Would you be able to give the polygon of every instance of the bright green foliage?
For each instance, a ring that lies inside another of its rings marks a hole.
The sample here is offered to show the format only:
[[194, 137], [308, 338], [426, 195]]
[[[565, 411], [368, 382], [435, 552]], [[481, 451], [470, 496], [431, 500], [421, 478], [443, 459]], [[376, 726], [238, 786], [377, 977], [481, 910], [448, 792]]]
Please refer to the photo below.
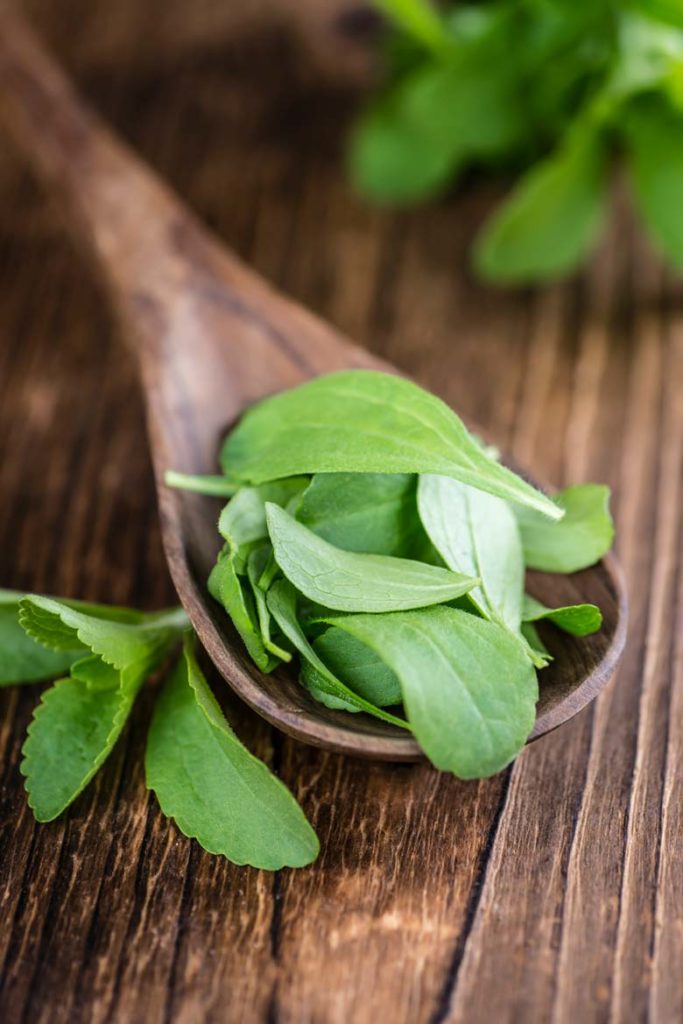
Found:
[[[351, 635], [333, 626], [327, 630], [313, 642], [313, 650], [331, 671], [357, 694], [378, 707], [397, 705], [402, 701], [399, 679], [386, 663], [371, 649]], [[320, 674], [310, 661], [306, 661], [302, 666], [301, 681], [317, 699], [328, 706], [357, 712], [359, 708], [345, 700], [333, 696], [326, 691]]]
[[466, 575], [420, 562], [388, 556], [352, 553], [337, 548], [318, 537], [276, 505], [269, 503], [266, 507], [269, 531], [276, 560], [283, 573], [298, 590], [312, 601], [334, 610], [380, 612], [421, 607], [451, 600], [469, 591], [478, 581]]
[[548, 620], [564, 631], [574, 636], [581, 637], [597, 632], [601, 627], [603, 619], [600, 610], [594, 604], [582, 604], [566, 606], [555, 608], [548, 608], [528, 595], [525, 595], [523, 611], [524, 623], [532, 623], [541, 620]]
[[561, 510], [548, 498], [490, 457], [469, 433], [460, 419], [443, 401], [404, 378], [380, 372], [352, 370], [328, 374], [261, 401], [248, 411], [224, 444], [221, 457], [226, 475], [254, 485], [298, 474], [335, 472], [374, 473], [434, 473], [454, 478], [504, 498], [534, 508], [552, 518], [561, 518]]
[[269, 870], [277, 870], [285, 866], [302, 867], [316, 859], [319, 849], [317, 837], [291, 793], [267, 768], [244, 747], [228, 724], [195, 659], [192, 640], [187, 638], [182, 658], [171, 675], [157, 703], [149, 735], [145, 761], [147, 784], [155, 793], [163, 812], [174, 819], [184, 835], [195, 838], [211, 853], [224, 855], [236, 864], [248, 864]]
[[420, 745], [435, 766], [463, 778], [486, 777], [504, 768], [522, 748], [533, 726], [538, 689], [535, 671], [518, 641], [492, 623], [454, 608], [438, 607], [376, 616], [347, 616], [330, 621], [370, 647], [389, 665], [399, 679], [408, 719]]
[[470, 598], [485, 617], [503, 624], [516, 634], [520, 629], [524, 579], [524, 562], [521, 542], [515, 517], [509, 505], [501, 499], [444, 477], [425, 475], [420, 477], [418, 500], [419, 513], [429, 537], [448, 567], [455, 571], [478, 577], [482, 583], [468, 593]]
[[138, 691], [147, 676], [159, 666], [188, 624], [184, 613], [177, 609], [149, 614], [112, 610], [112, 619], [103, 618], [104, 609], [95, 607], [92, 615], [85, 604], [77, 608], [49, 598], [30, 596], [21, 600], [19, 618], [22, 626], [33, 640], [54, 651], [80, 652], [80, 659], [72, 665], [70, 678], [60, 680], [45, 692], [33, 718], [23, 750], [21, 770], [25, 777], [29, 802], [38, 821], [53, 820], [78, 796], [109, 755], [126, 721]]
[[609, 509], [610, 489], [604, 485], [585, 484], [571, 486], [560, 492], [554, 499], [566, 515], [558, 524], [527, 509], [514, 508], [520, 529], [526, 565], [530, 568], [550, 572], [570, 573], [578, 571], [596, 563], [611, 548], [614, 537], [614, 527]]
[[305, 661], [315, 670], [315, 689], [321, 694], [325, 694], [334, 699], [329, 706], [339, 706], [338, 701], [352, 705], [358, 711], [365, 711], [373, 716], [404, 728], [405, 722], [383, 711], [361, 695], [356, 693], [334, 675], [310, 644], [298, 619], [297, 612], [297, 592], [287, 580], [278, 580], [268, 592], [268, 606], [283, 633]]
[[520, 177], [510, 196], [485, 225], [475, 245], [475, 267], [484, 278], [504, 284], [520, 284], [564, 275], [577, 267], [591, 249], [601, 226], [612, 159], [624, 151], [632, 170], [638, 207], [648, 228], [675, 267], [683, 266], [680, 192], [681, 140], [683, 125], [683, 6], [679, 0], [634, 0], [630, 3], [489, 0], [485, 3], [463, 5], [452, 0], [438, 8], [426, 0], [374, 0], [388, 20], [385, 88], [359, 116], [349, 146], [349, 171], [357, 191], [376, 203], [404, 204], [424, 201], [446, 191], [467, 168], [506, 169]]
[[56, 651], [47, 649], [32, 639], [24, 630], [19, 622], [19, 610], [22, 593], [0, 589], [0, 686], [21, 683], [27, 683], [54, 678], [68, 671], [73, 662], [81, 656], [81, 651]]
[[[679, 269], [683, 268], [683, 125], [680, 113], [676, 113], [659, 99], [649, 97], [647, 102], [639, 103], [629, 114], [625, 127], [633, 189], [638, 208], [649, 232], [673, 265]], [[680, 85], [683, 91], [683, 72]]]
[[425, 547], [425, 539], [417, 512], [416, 501], [417, 476], [408, 474], [346, 473], [321, 473], [315, 475], [304, 492], [302, 502], [297, 514], [297, 519], [320, 537], [337, 547], [350, 551], [410, 558], [417, 558]]
[[519, 284], [559, 276], [577, 266], [594, 243], [601, 223], [606, 193], [606, 153], [598, 138], [581, 133], [577, 139], [570, 140], [562, 149], [537, 164], [520, 180], [513, 193], [488, 222], [475, 247], [475, 264], [481, 276], [494, 281]]
[[[257, 665], [266, 671], [295, 654], [300, 658], [299, 682], [316, 700], [334, 710], [367, 714], [411, 731], [434, 765], [468, 779], [499, 771], [517, 754], [532, 729], [538, 689], [536, 673], [554, 659], [533, 624], [542, 618], [579, 638], [601, 627], [601, 612], [592, 604], [548, 609], [524, 595], [526, 567], [570, 573], [599, 559], [611, 545], [614, 531], [608, 509], [609, 489], [596, 485], [570, 487], [555, 498], [547, 497], [500, 464], [497, 453], [486, 448], [445, 404], [404, 378], [371, 371], [348, 371], [323, 376], [264, 400], [248, 412], [224, 443], [221, 457], [227, 477], [243, 484], [221, 515], [219, 529], [227, 543], [210, 578], [210, 590], [226, 608]], [[402, 705], [409, 722], [387, 711]], [[467, 32], [466, 18], [459, 22], [459, 31]]]

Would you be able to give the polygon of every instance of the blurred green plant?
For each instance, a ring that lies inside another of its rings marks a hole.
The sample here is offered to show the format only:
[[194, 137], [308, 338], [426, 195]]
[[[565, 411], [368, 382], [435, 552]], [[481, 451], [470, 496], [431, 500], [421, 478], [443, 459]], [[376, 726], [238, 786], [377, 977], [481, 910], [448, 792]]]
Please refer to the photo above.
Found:
[[474, 245], [474, 265], [483, 278], [503, 284], [520, 284], [558, 277], [576, 268], [597, 239], [607, 206], [611, 166], [616, 155], [625, 155], [639, 212], [653, 240], [674, 267], [683, 269], [683, 0], [492, 0], [437, 8], [428, 0], [373, 0], [389, 22], [386, 50], [387, 79], [384, 89], [360, 117], [352, 134], [349, 159], [352, 180], [362, 196], [382, 204], [407, 205], [431, 200], [452, 186], [467, 167], [481, 167], [520, 174], [512, 192], [484, 225]]

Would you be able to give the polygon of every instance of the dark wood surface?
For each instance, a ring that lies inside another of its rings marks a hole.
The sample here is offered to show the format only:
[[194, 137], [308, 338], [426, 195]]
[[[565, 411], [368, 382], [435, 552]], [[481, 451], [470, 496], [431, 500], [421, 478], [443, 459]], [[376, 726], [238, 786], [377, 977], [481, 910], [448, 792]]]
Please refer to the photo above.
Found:
[[[172, 15], [188, 32], [154, 33], [162, 5], [33, 2], [29, 9], [85, 92], [231, 246], [287, 292], [448, 399], [463, 415], [481, 423], [520, 459], [555, 484], [592, 479], [610, 482], [632, 606], [629, 646], [622, 669], [597, 704], [523, 753], [514, 768], [485, 783], [459, 783], [426, 767], [373, 765], [319, 752], [283, 738], [221, 692], [240, 733], [297, 793], [319, 832], [324, 852], [312, 869], [268, 875], [210, 858], [170, 827], [145, 793], [141, 760], [152, 694], [143, 695], [129, 729], [102, 773], [63, 820], [35, 827], [25, 802], [17, 763], [37, 689], [5, 691], [0, 719], [0, 1016], [1, 1020], [243, 1021], [680, 1021], [683, 1017], [683, 916], [681, 498], [683, 471], [683, 292], [640, 241], [620, 200], [608, 237], [588, 271], [568, 284], [536, 292], [496, 293], [476, 283], [467, 270], [467, 245], [494, 192], [478, 186], [429, 210], [391, 215], [366, 208], [349, 194], [341, 168], [340, 131], [354, 102], [354, 91], [307, 60], [302, 45], [273, 19], [239, 32], [208, 2]], [[155, 607], [174, 600], [159, 541], [153, 483], [133, 362], [114, 333], [100, 295], [64, 238], [57, 210], [45, 202], [19, 161], [0, 152], [0, 585]]]

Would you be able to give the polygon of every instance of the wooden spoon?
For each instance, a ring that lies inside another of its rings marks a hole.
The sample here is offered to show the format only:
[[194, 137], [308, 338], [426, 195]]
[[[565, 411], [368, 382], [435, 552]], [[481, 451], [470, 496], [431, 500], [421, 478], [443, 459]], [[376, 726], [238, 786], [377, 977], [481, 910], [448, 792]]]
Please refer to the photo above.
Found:
[[[283, 668], [265, 677], [251, 663], [225, 612], [208, 595], [205, 582], [218, 550], [216, 500], [166, 488], [163, 475], [168, 468], [193, 473], [216, 472], [218, 447], [228, 427], [256, 400], [318, 374], [349, 367], [391, 368], [273, 289], [203, 229], [179, 200], [88, 110], [18, 16], [0, 9], [0, 114], [18, 146], [57, 197], [68, 226], [87, 251], [119, 313], [124, 331], [136, 354], [146, 400], [148, 430], [155, 470], [164, 547], [174, 584], [200, 640], [224, 678], [253, 709], [291, 736], [329, 749], [381, 759], [408, 761], [421, 757], [416, 743], [403, 731], [370, 718], [327, 710], [296, 683], [296, 672]], [[542, 602], [554, 606], [584, 601], [596, 603], [605, 614], [603, 630], [579, 642], [554, 631], [545, 637], [557, 661], [543, 673], [534, 739], [566, 721], [592, 700], [611, 677], [625, 642], [626, 598], [618, 563], [610, 556], [595, 567], [569, 577], [534, 574], [529, 586]]]

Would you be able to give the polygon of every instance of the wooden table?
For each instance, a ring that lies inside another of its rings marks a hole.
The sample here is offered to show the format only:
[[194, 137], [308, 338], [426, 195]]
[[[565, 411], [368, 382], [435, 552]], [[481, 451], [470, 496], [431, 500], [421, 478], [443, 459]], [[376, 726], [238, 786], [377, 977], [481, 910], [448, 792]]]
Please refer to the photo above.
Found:
[[[478, 186], [431, 209], [393, 215], [368, 208], [350, 195], [341, 166], [341, 130], [355, 99], [340, 75], [323, 76], [278, 21], [234, 30], [225, 5], [33, 0], [29, 7], [37, 23], [97, 105], [225, 239], [278, 285], [433, 388], [552, 482], [605, 480], [613, 487], [619, 550], [629, 581], [632, 612], [628, 650], [620, 673], [594, 707], [524, 752], [513, 768], [484, 783], [463, 783], [427, 768], [358, 763], [293, 744], [247, 713], [215, 682], [241, 735], [291, 785], [320, 834], [323, 855], [310, 869], [267, 874], [209, 857], [166, 822], [145, 790], [141, 760], [152, 694], [144, 694], [123, 741], [93, 784], [61, 821], [37, 827], [27, 807], [19, 773], [20, 747], [40, 688], [5, 690], [0, 717], [0, 1019], [7, 1021], [224, 1022], [577, 1022], [683, 1021], [683, 516], [683, 292], [645, 247], [620, 199], [608, 237], [586, 273], [562, 286], [513, 294], [485, 289], [468, 272], [467, 246], [493, 195]], [[175, 599], [161, 552], [141, 404], [131, 365], [86, 270], [63, 237], [58, 217], [11, 154], [0, 152], [0, 585], [153, 608]]]

